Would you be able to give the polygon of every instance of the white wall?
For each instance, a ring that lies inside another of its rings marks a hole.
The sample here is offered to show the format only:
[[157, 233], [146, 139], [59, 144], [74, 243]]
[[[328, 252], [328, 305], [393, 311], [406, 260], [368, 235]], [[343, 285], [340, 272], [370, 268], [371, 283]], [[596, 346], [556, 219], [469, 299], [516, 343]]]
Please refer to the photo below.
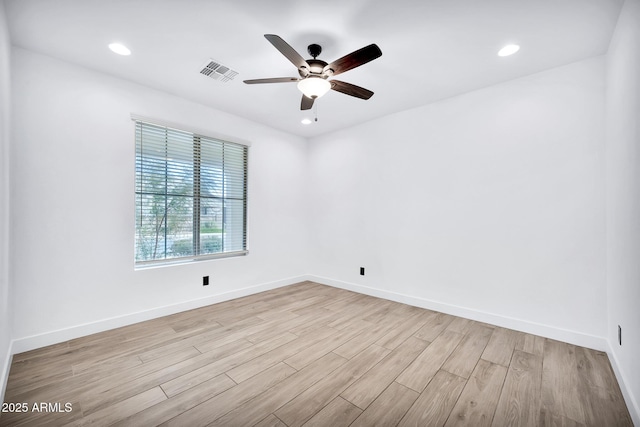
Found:
[[4, 6], [4, 2], [0, 1], [0, 402], [3, 399], [11, 356], [11, 340], [12, 336], [11, 327], [13, 317], [10, 290], [9, 254], [9, 159], [10, 117], [10, 44]]
[[[14, 47], [12, 60], [13, 96], [13, 130], [11, 167], [13, 227], [12, 258], [14, 283], [16, 352], [110, 327], [296, 281], [306, 270], [307, 227], [299, 203], [305, 192], [306, 140], [167, 94]], [[129, 117], [132, 113], [178, 123], [216, 136], [225, 136], [251, 142], [249, 174], [249, 256], [134, 271], [134, 124]], [[202, 286], [203, 275], [210, 275], [211, 285]]]
[[[640, 0], [626, 0], [607, 54], [607, 138], [606, 142], [607, 218], [607, 241], [608, 327], [606, 332], [618, 370], [618, 377], [626, 384], [628, 406], [634, 405], [636, 425], [640, 425], [640, 224]], [[622, 328], [622, 346], [618, 345], [617, 328], [619, 324]]]
[[[343, 131], [310, 140], [310, 218], [312, 222], [312, 273], [329, 283], [598, 348], [604, 349], [606, 324], [604, 173], [604, 58], [598, 57], [501, 84], [393, 115]], [[359, 276], [359, 266], [366, 267], [366, 276]]]

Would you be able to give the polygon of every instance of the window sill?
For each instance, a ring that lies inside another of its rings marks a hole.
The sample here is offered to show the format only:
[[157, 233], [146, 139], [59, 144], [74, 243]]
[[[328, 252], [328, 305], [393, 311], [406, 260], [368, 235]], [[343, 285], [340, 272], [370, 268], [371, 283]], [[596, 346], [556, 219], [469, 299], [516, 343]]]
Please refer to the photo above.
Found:
[[245, 250], [241, 251], [204, 255], [195, 257], [187, 257], [175, 258], [168, 260], [156, 260], [136, 262], [134, 266], [134, 270], [142, 270], [161, 267], [166, 267], [194, 263], [219, 259], [229, 258], [243, 256], [247, 255], [250, 251]]

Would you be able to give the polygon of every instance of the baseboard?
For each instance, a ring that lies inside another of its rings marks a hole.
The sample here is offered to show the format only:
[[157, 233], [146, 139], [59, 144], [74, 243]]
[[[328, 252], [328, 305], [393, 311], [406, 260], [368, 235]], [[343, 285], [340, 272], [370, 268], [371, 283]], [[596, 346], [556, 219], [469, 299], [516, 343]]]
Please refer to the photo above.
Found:
[[310, 276], [297, 276], [281, 280], [251, 286], [223, 293], [156, 308], [115, 317], [36, 335], [13, 340], [12, 354], [16, 354], [104, 331], [193, 309], [246, 296], [308, 280]]
[[538, 323], [498, 315], [418, 297], [378, 289], [313, 275], [303, 275], [247, 287], [219, 294], [115, 317], [36, 335], [13, 340], [11, 354], [15, 354], [108, 330], [225, 301], [308, 280], [327, 285], [394, 301], [458, 316], [565, 342], [602, 351], [609, 352], [610, 348], [605, 338], [576, 332]]
[[4, 398], [10, 369], [14, 352], [13, 351], [13, 341], [10, 341], [5, 359], [4, 366], [1, 367], [0, 376], [0, 403], [4, 402]]
[[613, 369], [627, 406], [635, 426], [640, 426], [640, 401], [636, 398], [631, 390], [627, 385], [628, 383], [626, 380], [627, 377], [621, 368], [615, 353], [609, 341], [607, 341], [608, 348], [607, 352], [612, 368]]
[[307, 280], [372, 296], [445, 313], [506, 328], [541, 336], [600, 351], [608, 351], [608, 344], [605, 338], [574, 331], [559, 328], [552, 326], [485, 312], [441, 302], [394, 292], [373, 288], [357, 284], [316, 276], [309, 276]]

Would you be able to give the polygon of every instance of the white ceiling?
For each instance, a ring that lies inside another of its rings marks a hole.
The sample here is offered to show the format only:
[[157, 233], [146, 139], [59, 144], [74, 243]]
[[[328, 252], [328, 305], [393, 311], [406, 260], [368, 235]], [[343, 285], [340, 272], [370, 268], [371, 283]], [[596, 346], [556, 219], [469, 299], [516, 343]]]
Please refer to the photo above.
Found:
[[[351, 126], [389, 114], [543, 70], [605, 53], [622, 4], [622, 0], [323, 0], [316, 1], [276, 0], [4, 0], [12, 43], [16, 46], [38, 52], [155, 88], [295, 134], [308, 137]], [[316, 101], [318, 122], [305, 126], [299, 120], [313, 113], [300, 111], [300, 94], [295, 84], [245, 85], [242, 80], [259, 78], [297, 76], [296, 68], [262, 36], [269, 33], [279, 35], [306, 59], [306, 46], [315, 42], [324, 48], [319, 58], [329, 62], [368, 44], [376, 43], [383, 51], [383, 57], [340, 75], [340, 79], [372, 90], [376, 94], [367, 102], [333, 91]], [[232, 82], [222, 83], [201, 75], [199, 71], [210, 57], [240, 73]], [[128, 58], [115, 55], [106, 46], [114, 40], [126, 45], [134, 52]], [[521, 51], [510, 57], [497, 57], [496, 52], [507, 43], [520, 43]]]

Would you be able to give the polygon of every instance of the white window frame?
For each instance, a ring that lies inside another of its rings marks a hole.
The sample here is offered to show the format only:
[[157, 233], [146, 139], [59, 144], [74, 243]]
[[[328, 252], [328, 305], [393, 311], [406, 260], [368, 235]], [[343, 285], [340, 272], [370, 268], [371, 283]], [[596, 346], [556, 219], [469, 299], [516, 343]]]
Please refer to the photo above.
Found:
[[[244, 174], [242, 199], [233, 199], [242, 203], [242, 214], [240, 220], [242, 224], [241, 235], [241, 247], [226, 251], [223, 242], [221, 252], [199, 254], [201, 232], [192, 232], [192, 245], [197, 253], [185, 256], [167, 256], [166, 247], [162, 258], [138, 260], [138, 221], [136, 221], [134, 240], [134, 264], [136, 269], [159, 266], [238, 256], [248, 255], [247, 239], [248, 229], [247, 213], [248, 209], [248, 169], [249, 143], [244, 141], [237, 142], [225, 137], [211, 136], [211, 132], [202, 132], [177, 124], [132, 114], [130, 119], [134, 120], [136, 153], [135, 189], [136, 202], [135, 212], [136, 216], [140, 213], [137, 198], [143, 194], [139, 185], [138, 152], [139, 137], [138, 133], [142, 125], [164, 128], [169, 132], [174, 131], [190, 135], [193, 141], [194, 157], [194, 174], [192, 199], [193, 203], [192, 217], [193, 221], [193, 231], [200, 230], [200, 221], [202, 214], [200, 203], [204, 197], [200, 194], [200, 185], [202, 177], [199, 173], [199, 159], [195, 154], [199, 149], [201, 142], [220, 144], [236, 151], [239, 146], [243, 150]], [[207, 197], [211, 199], [217, 199], [224, 205], [229, 199], [223, 197]], [[223, 218], [222, 243], [227, 232], [226, 224]], [[237, 167], [235, 172], [242, 172]], [[221, 160], [224, 166], [224, 155]], [[167, 235], [165, 230], [164, 240]], [[240, 237], [236, 235], [236, 240]], [[223, 182], [222, 187], [226, 186]]]

